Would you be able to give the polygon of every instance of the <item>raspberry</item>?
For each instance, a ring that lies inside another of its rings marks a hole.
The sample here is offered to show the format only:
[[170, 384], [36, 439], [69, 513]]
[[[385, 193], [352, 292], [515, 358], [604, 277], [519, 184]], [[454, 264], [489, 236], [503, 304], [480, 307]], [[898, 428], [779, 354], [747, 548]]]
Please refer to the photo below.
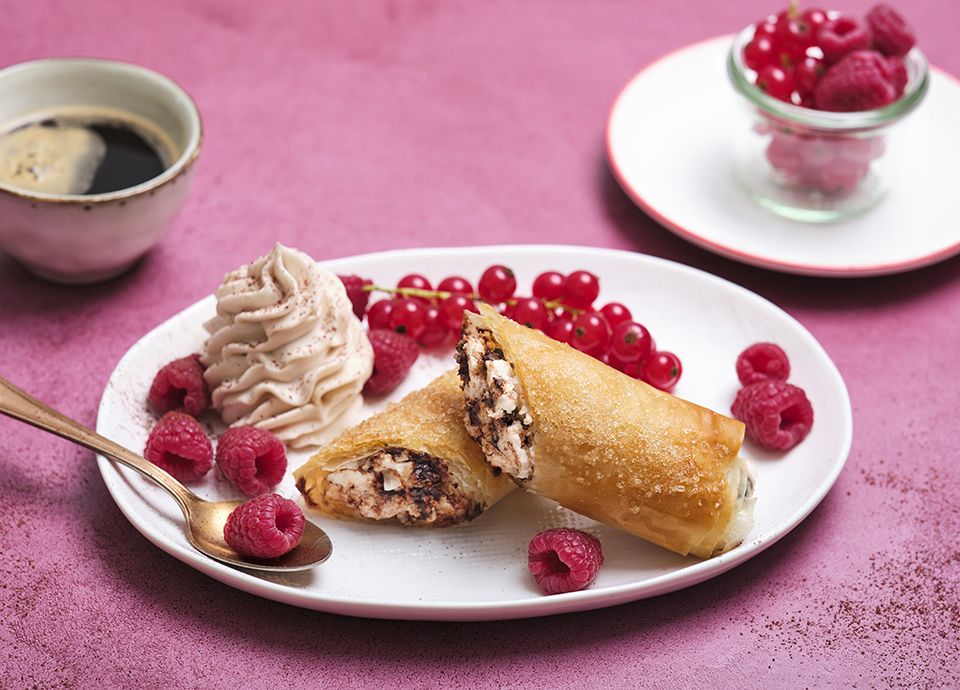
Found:
[[773, 449], [784, 450], [791, 448], [804, 439], [812, 427], [814, 415], [812, 406], [801, 388], [782, 381], [766, 381], [746, 386], [738, 392], [731, 409], [734, 417], [745, 423], [747, 435], [759, 444]]
[[866, 21], [872, 32], [874, 48], [887, 56], [903, 56], [916, 44], [914, 32], [901, 15], [888, 5], [878, 4], [869, 11], [866, 16]]
[[228, 545], [240, 554], [249, 557], [265, 559], [276, 558], [290, 551], [299, 544], [304, 531], [305, 519], [299, 506], [293, 501], [274, 493], [259, 496], [251, 499], [234, 509], [228, 517], [224, 527], [224, 537]]
[[346, 290], [346, 293], [352, 305], [353, 311], [357, 318], [362, 320], [367, 308], [371, 293], [370, 291], [363, 290], [364, 286], [372, 285], [372, 281], [356, 275], [338, 275]]
[[846, 55], [857, 50], [864, 50], [870, 48], [872, 39], [870, 27], [866, 22], [853, 17], [844, 15], [825, 22], [816, 33], [816, 44], [821, 48], [825, 63], [830, 64], [838, 61]]
[[532, 539], [528, 547], [528, 564], [531, 574], [544, 594], [554, 594], [582, 590], [593, 582], [604, 559], [600, 542], [595, 537], [582, 531], [568, 528], [557, 528], [541, 532]]
[[156, 373], [147, 397], [148, 404], [157, 414], [161, 415], [172, 410], [178, 410], [195, 417], [203, 413], [210, 404], [210, 395], [204, 376], [204, 369], [200, 362], [200, 355], [196, 354], [167, 363]]
[[869, 173], [869, 165], [852, 163], [844, 164], [837, 163], [821, 170], [815, 186], [822, 193], [840, 196], [853, 192], [859, 184]]
[[875, 109], [889, 104], [896, 100], [896, 90], [889, 77], [890, 69], [882, 55], [874, 51], [863, 50], [850, 53], [839, 62], [829, 68], [815, 89], [815, 102], [818, 109], [831, 111], [848, 112]]
[[386, 329], [373, 329], [367, 335], [374, 352], [374, 360], [373, 373], [364, 386], [363, 393], [367, 395], [380, 395], [390, 392], [403, 381], [419, 354], [417, 343], [411, 337]]
[[268, 492], [282, 480], [287, 466], [287, 460], [283, 444], [273, 433], [262, 429], [241, 426], [228, 429], [219, 438], [216, 451], [216, 462], [225, 476], [238, 488], [248, 496], [255, 496]]
[[906, 66], [902, 58], [898, 57], [890, 57], [886, 59], [887, 71], [887, 79], [893, 84], [895, 91], [895, 98], [899, 98], [903, 93], [908, 81], [908, 75]]
[[778, 346], [772, 343], [761, 342], [750, 346], [739, 355], [736, 361], [736, 370], [738, 378], [743, 385], [747, 385], [760, 382], [768, 379], [785, 381], [789, 377], [790, 368], [789, 361], [785, 352]]
[[144, 452], [144, 457], [183, 483], [197, 480], [204, 476], [210, 469], [213, 454], [211, 444], [199, 423], [193, 417], [180, 412], [173, 411], [165, 413], [150, 432]]

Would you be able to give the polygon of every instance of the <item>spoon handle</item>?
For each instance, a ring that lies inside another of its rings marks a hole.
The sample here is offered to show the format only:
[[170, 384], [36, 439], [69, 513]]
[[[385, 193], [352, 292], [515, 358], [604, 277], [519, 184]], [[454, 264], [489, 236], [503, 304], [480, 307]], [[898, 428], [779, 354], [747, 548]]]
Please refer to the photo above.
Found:
[[72, 420], [22, 391], [5, 379], [0, 376], [0, 413], [49, 432], [104, 455], [137, 471], [157, 483], [173, 495], [186, 514], [189, 503], [199, 499], [191, 492], [165, 471], [134, 453]]

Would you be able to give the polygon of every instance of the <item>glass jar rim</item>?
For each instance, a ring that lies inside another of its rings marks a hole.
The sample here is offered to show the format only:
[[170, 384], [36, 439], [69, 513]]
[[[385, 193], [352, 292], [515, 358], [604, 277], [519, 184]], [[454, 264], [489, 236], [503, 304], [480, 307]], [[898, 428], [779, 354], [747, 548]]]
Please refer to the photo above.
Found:
[[776, 119], [789, 123], [822, 130], [846, 131], [878, 128], [895, 122], [916, 108], [925, 96], [929, 86], [929, 70], [927, 60], [916, 46], [904, 57], [909, 79], [903, 95], [896, 102], [881, 108], [856, 112], [836, 112], [811, 109], [785, 102], [768, 95], [751, 81], [747, 75], [748, 69], [743, 61], [743, 49], [754, 36], [754, 26], [749, 26], [734, 37], [727, 61], [727, 71], [734, 88], [751, 103]]

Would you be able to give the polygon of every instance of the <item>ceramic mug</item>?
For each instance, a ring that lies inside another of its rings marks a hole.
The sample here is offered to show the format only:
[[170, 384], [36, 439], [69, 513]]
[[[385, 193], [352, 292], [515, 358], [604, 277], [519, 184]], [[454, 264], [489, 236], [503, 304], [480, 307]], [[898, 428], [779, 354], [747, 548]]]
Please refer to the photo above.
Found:
[[129, 122], [153, 145], [166, 167], [161, 174], [141, 184], [111, 192], [87, 195], [42, 193], [19, 188], [0, 181], [0, 248], [21, 261], [32, 272], [57, 282], [88, 283], [106, 279], [126, 271], [158, 241], [186, 199], [202, 140], [202, 123], [196, 105], [183, 89], [159, 73], [136, 65], [106, 60], [78, 58], [57, 58], [26, 62], [0, 70], [0, 131], [76, 111]]

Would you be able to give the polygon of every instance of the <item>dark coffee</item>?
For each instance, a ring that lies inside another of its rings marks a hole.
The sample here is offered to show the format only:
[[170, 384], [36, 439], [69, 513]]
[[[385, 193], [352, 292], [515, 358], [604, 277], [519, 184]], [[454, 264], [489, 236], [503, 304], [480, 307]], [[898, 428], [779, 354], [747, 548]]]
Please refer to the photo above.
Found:
[[72, 116], [49, 118], [18, 126], [0, 135], [0, 181], [26, 190], [59, 194], [91, 195], [111, 192], [139, 185], [161, 174], [168, 167], [158, 148], [133, 124], [117, 119], [88, 119]]

